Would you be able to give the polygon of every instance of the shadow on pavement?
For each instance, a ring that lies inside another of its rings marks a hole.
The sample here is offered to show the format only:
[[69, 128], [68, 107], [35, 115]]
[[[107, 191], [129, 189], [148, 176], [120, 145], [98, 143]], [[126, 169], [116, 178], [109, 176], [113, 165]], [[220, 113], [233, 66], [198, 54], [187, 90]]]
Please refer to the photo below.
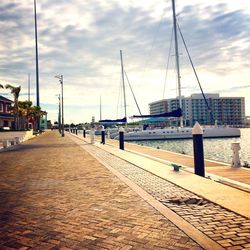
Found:
[[20, 152], [34, 149], [45, 148], [70, 148], [75, 147], [75, 144], [70, 143], [58, 144], [39, 144], [35, 143], [37, 144], [23, 144], [9, 147], [9, 148], [4, 149], [0, 151], [0, 155], [2, 153], [9, 153], [14, 151], [16, 152]]

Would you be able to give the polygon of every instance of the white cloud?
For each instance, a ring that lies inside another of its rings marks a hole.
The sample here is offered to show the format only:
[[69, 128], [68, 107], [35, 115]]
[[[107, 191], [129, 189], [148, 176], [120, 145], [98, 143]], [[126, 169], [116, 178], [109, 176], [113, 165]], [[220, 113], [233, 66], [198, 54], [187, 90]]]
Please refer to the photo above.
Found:
[[[46, 0], [37, 0], [39, 39], [40, 100], [44, 108], [49, 111], [49, 118], [53, 120], [57, 119], [57, 95], [60, 91], [60, 86], [54, 75], [63, 74], [65, 78], [64, 86], [65, 108], [65, 121], [90, 121], [92, 115], [99, 117], [99, 98], [102, 94], [103, 104], [103, 114], [108, 118], [117, 118], [117, 102], [121, 75], [119, 49], [123, 50], [125, 68], [143, 113], [148, 113], [148, 103], [163, 98], [164, 80], [172, 23], [171, 1], [159, 0], [155, 1], [135, 0], [120, 1], [114, 0], [93, 0], [89, 1], [71, 0], [50, 1]], [[250, 51], [250, 7], [246, 0], [231, 1], [221, 0], [205, 2], [201, 0], [188, 1], [176, 0], [176, 6], [179, 21], [205, 91], [220, 90], [222, 96], [224, 90], [226, 95], [239, 95], [249, 98], [249, 89], [230, 92], [230, 88], [236, 85], [242, 86], [250, 84], [249, 61], [247, 55]], [[28, 0], [16, 1], [3, 0], [0, 4], [0, 23], [3, 31], [0, 35], [0, 79], [18, 85], [22, 85], [22, 93], [27, 93], [27, 75], [30, 71], [32, 78], [32, 92], [35, 93], [35, 69], [33, 5]], [[188, 95], [197, 91], [197, 86], [191, 69], [187, 62], [184, 49], [180, 46], [182, 65], [183, 94]], [[176, 78], [174, 74], [174, 59], [172, 55], [168, 80], [166, 87], [165, 97], [173, 97], [175, 93]], [[138, 112], [127, 86], [128, 116]], [[250, 113], [250, 104], [247, 100], [247, 113]], [[35, 102], [35, 95], [31, 98]]]

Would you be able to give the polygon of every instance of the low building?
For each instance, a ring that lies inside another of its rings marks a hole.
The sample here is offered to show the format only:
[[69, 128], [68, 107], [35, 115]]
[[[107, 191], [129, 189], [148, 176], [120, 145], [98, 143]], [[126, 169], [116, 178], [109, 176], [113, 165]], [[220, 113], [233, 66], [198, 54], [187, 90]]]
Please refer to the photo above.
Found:
[[0, 95], [0, 128], [14, 128], [14, 117], [12, 113], [11, 115], [11, 106], [13, 103], [14, 102]]
[[[201, 94], [193, 94], [189, 97], [182, 97], [182, 107], [184, 122], [185, 126], [193, 126], [197, 120], [201, 125], [208, 125], [213, 124], [216, 122], [219, 124], [226, 125], [243, 126], [245, 122], [245, 101], [244, 97], [220, 97], [219, 94], [205, 94], [206, 102]], [[150, 114], [154, 114], [166, 112], [170, 112], [176, 109], [180, 106], [178, 98], [172, 98], [170, 99], [165, 99], [150, 103], [149, 108]], [[176, 125], [176, 119], [170, 120], [170, 125]], [[207, 103], [208, 105], [210, 110], [208, 110]]]
[[43, 131], [47, 129], [48, 128], [47, 125], [48, 125], [47, 118], [47, 112], [44, 112], [43, 116], [40, 118], [40, 129]]

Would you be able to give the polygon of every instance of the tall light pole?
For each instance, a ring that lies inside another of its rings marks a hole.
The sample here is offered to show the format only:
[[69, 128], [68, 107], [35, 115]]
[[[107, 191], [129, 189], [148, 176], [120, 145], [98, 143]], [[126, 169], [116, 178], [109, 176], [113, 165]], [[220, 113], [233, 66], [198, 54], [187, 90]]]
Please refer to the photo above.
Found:
[[59, 103], [58, 118], [58, 126], [59, 132], [61, 135], [61, 100], [60, 95], [59, 93], [58, 99]]
[[63, 95], [63, 75], [56, 75], [55, 78], [59, 79], [59, 83], [61, 84], [61, 116], [62, 114], [61, 121], [62, 121], [61, 128], [61, 136], [64, 137], [64, 110]]
[[[35, 44], [36, 60], [36, 105], [40, 107], [39, 88], [39, 72], [38, 55], [38, 43], [37, 26], [37, 21], [36, 4], [36, 0], [34, 0], [34, 11], [35, 27]], [[38, 132], [40, 129], [40, 117], [38, 120]]]

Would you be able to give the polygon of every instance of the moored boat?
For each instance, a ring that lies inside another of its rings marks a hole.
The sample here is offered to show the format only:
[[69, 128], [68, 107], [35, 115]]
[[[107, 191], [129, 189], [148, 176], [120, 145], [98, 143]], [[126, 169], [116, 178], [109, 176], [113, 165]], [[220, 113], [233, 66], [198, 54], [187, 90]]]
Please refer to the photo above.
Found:
[[[137, 115], [132, 118], [148, 118], [155, 117], [153, 118], [168, 117], [179, 117], [180, 121], [180, 127], [174, 127], [159, 129], [152, 129], [145, 130], [126, 133], [124, 135], [124, 140], [128, 141], [137, 140], [157, 140], [180, 139], [188, 139], [192, 138], [192, 127], [183, 127], [182, 101], [181, 88], [181, 83], [180, 68], [178, 47], [177, 30], [177, 23], [175, 9], [175, 0], [172, 0], [173, 20], [175, 47], [176, 70], [178, 83], [179, 109], [165, 113], [160, 114], [148, 115]], [[218, 126], [203, 126], [203, 138], [217, 138], [236, 137], [240, 137], [240, 129], [232, 127], [224, 126]], [[206, 103], [208, 112], [212, 115], [211, 110], [209, 106], [203, 91], [195, 69], [189, 53], [183, 38], [182, 34], [181, 34], [187, 53], [193, 69], [201, 90], [203, 96]]]
[[[172, 128], [154, 129], [150, 129], [146, 130], [129, 132], [124, 134], [124, 140], [126, 141], [159, 140], [181, 139], [191, 139], [192, 137], [192, 128], [190, 127], [170, 127]], [[240, 129], [232, 127], [222, 126], [205, 126], [207, 127], [203, 127], [203, 138], [219, 138], [236, 137], [240, 137]], [[115, 137], [116, 140], [119, 137]]]

